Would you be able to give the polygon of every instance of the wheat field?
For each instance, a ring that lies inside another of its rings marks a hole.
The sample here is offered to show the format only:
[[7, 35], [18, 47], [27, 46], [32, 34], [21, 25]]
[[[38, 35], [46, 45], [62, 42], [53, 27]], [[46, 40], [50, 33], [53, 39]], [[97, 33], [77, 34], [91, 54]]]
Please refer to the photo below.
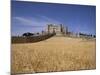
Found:
[[94, 69], [96, 68], [96, 54], [95, 56], [96, 50], [96, 45], [95, 40], [83, 40], [79, 38], [75, 38], [61, 37], [53, 37], [44, 41], [33, 43], [17, 44], [12, 44], [11, 47], [12, 48], [11, 53], [11, 72], [15, 74], [18, 73], [29, 73], [46, 72], [62, 71], [77, 70]]

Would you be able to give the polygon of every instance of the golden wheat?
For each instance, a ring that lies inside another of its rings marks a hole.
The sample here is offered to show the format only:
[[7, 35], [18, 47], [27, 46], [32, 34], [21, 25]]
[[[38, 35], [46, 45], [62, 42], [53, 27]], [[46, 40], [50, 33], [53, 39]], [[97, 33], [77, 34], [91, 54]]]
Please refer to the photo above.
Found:
[[47, 40], [35, 43], [18, 44], [12, 44], [12, 48], [11, 52], [12, 50], [11, 57], [12, 55], [11, 72], [14, 73], [29, 73], [42, 72], [46, 72], [61, 71], [78, 70], [91, 69], [95, 69], [96, 67], [96, 60], [95, 51], [96, 53], [95, 48], [96, 50], [95, 45], [95, 40], [93, 41], [84, 40], [77, 38], [58, 37], [53, 37]]

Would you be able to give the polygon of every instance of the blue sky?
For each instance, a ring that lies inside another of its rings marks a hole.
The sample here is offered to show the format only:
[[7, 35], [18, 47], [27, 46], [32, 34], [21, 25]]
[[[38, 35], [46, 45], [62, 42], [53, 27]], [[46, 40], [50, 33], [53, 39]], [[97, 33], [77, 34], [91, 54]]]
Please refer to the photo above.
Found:
[[18, 1], [12, 1], [11, 4], [11, 31], [12, 35], [20, 35], [24, 33], [25, 32], [42, 32], [40, 31], [45, 30], [47, 24], [51, 23], [56, 24], [63, 24], [68, 27], [69, 31], [77, 33], [77, 32], [81, 32], [89, 34], [96, 34], [96, 7], [94, 6], [79, 5], [63, 4], [47, 3], [32, 2]]

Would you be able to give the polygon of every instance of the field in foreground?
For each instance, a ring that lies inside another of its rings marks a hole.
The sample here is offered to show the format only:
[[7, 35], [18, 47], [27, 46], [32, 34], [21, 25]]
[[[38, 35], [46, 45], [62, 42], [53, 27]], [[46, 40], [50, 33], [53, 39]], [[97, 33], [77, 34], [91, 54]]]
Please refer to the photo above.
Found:
[[18, 44], [12, 44], [11, 46], [12, 48], [11, 53], [12, 51], [11, 56], [12, 61], [11, 66], [11, 72], [14, 73], [28, 73], [45, 72], [61, 71], [78, 70], [91, 69], [95, 69], [96, 67], [96, 58], [95, 54], [96, 50], [95, 51], [96, 47], [95, 44], [95, 40], [89, 41], [91, 40], [87, 41], [89, 40], [84, 40], [76, 38], [59, 37], [53, 37], [47, 40], [35, 43]]

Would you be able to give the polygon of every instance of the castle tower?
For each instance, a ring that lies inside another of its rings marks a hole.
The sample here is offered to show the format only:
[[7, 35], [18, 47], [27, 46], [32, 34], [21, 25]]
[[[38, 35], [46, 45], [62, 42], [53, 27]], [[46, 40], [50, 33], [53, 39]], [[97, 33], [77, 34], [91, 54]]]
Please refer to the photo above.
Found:
[[68, 30], [66, 27], [65, 28], [63, 24], [55, 25], [57, 24], [48, 24], [47, 27], [46, 31], [49, 33], [54, 33], [55, 31], [56, 35], [60, 36], [58, 35], [67, 35], [65, 34], [69, 31]]

